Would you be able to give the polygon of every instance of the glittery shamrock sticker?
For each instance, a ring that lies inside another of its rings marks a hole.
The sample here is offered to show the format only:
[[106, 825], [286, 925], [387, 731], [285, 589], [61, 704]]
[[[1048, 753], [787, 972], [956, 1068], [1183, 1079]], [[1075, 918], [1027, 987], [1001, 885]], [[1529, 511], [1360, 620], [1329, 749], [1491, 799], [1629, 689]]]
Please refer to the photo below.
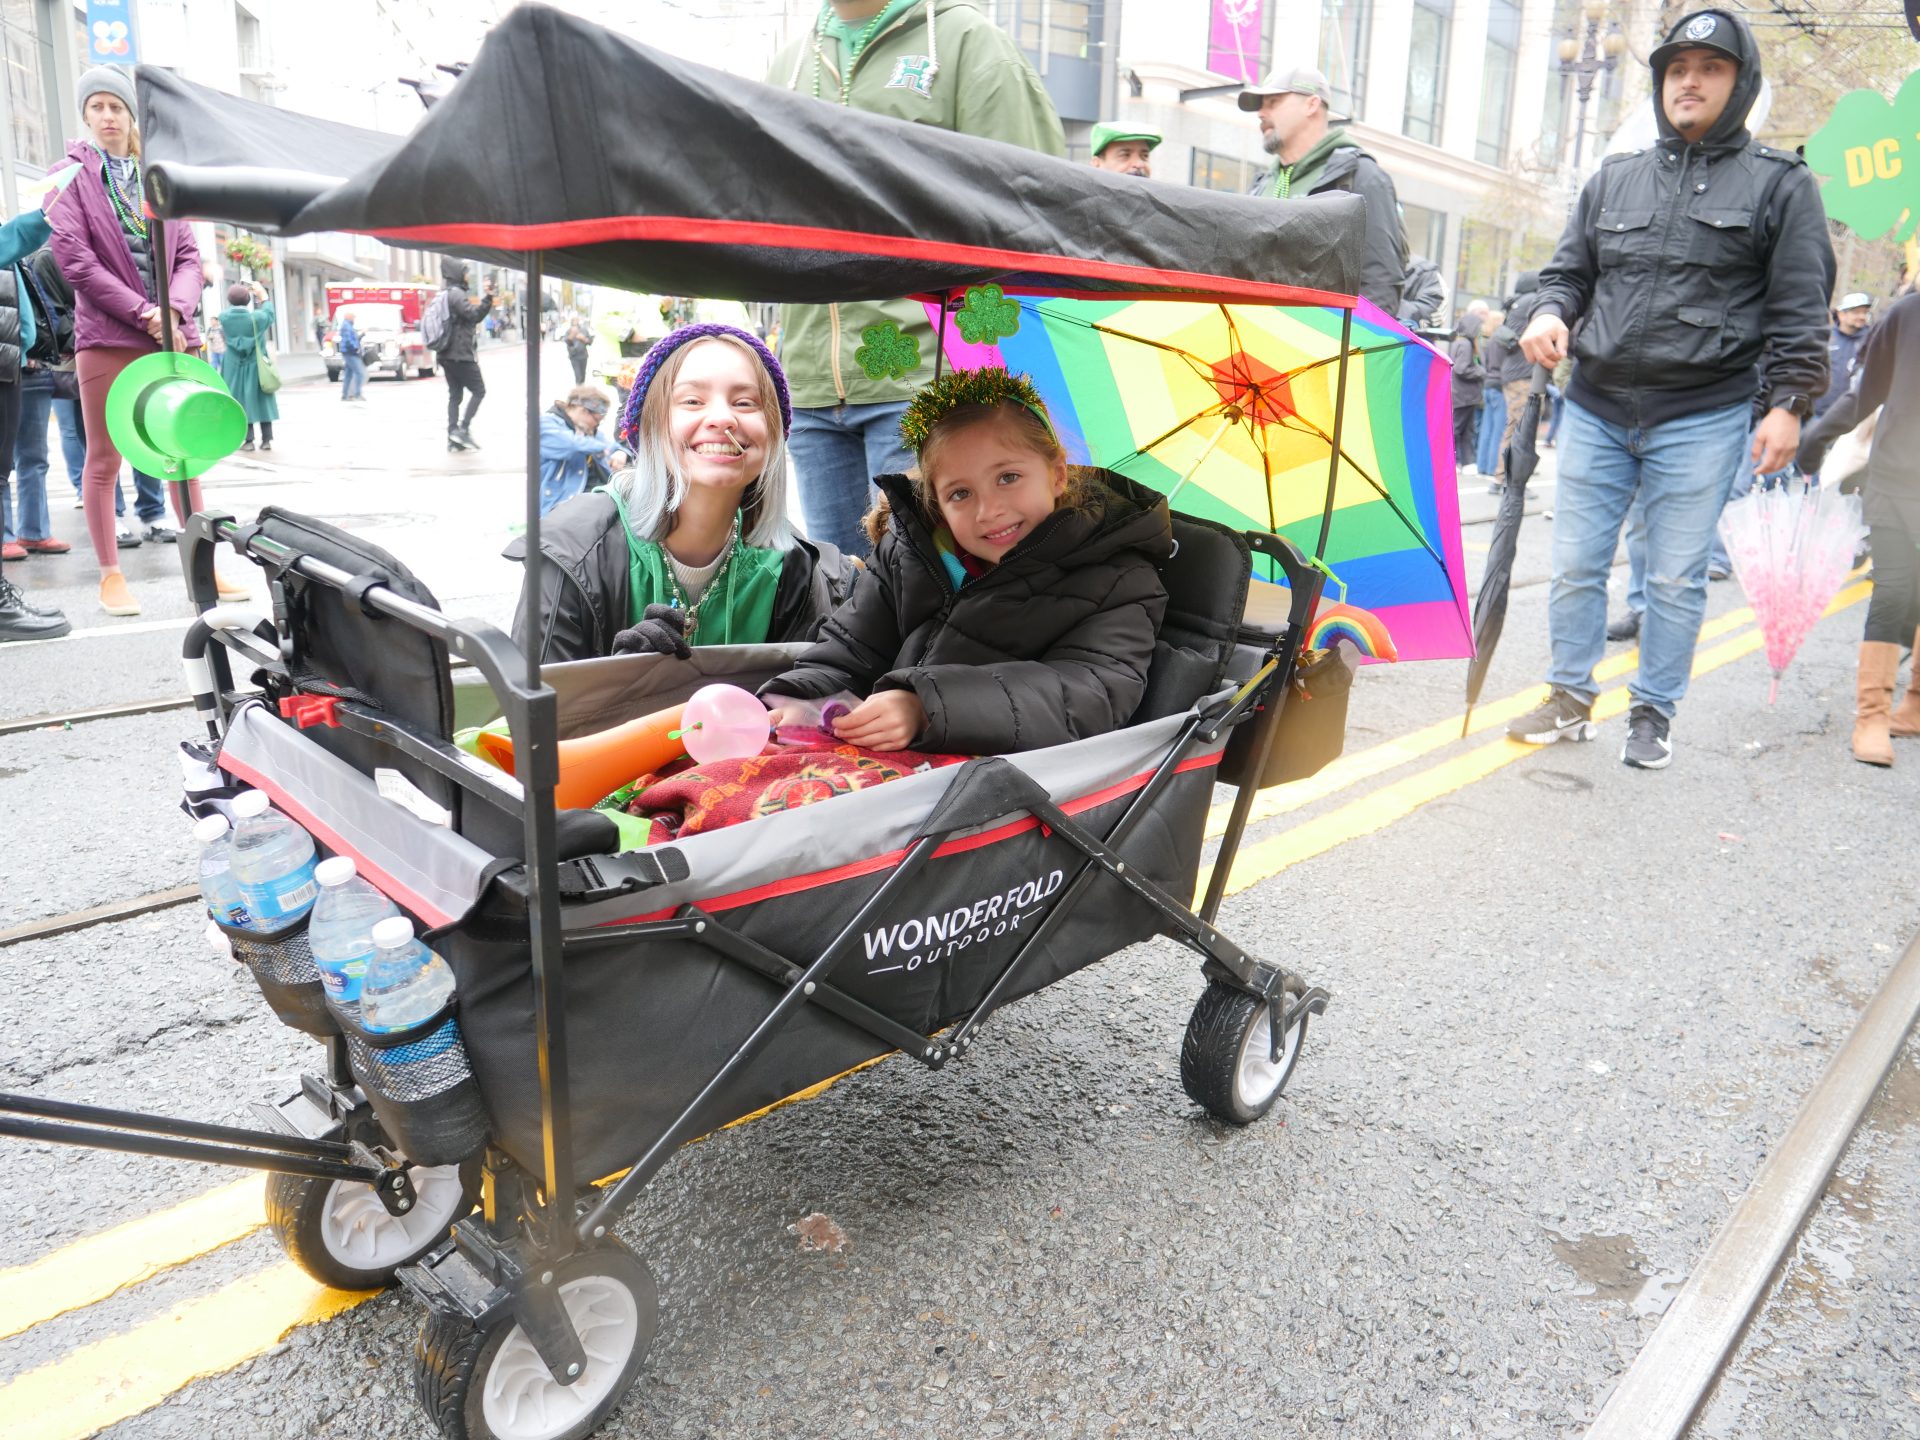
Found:
[[920, 349], [918, 340], [903, 333], [897, 323], [888, 322], [865, 327], [862, 332], [863, 344], [856, 350], [854, 358], [868, 377], [875, 379], [886, 377], [902, 379], [920, 367]]
[[990, 344], [1016, 334], [1020, 325], [1020, 308], [1017, 302], [1005, 299], [1001, 286], [990, 284], [968, 288], [962, 306], [955, 317], [958, 328], [964, 340], [973, 344]]

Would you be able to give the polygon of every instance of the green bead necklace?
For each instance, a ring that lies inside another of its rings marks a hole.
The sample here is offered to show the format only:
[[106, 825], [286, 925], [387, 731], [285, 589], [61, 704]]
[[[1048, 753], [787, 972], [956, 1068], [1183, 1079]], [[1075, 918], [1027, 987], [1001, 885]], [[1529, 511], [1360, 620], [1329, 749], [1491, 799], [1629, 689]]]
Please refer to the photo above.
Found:
[[106, 153], [96, 146], [96, 151], [102, 156], [106, 188], [112, 207], [126, 232], [143, 239], [147, 232], [146, 226], [136, 207], [131, 205], [122, 193], [116, 180], [114, 167]]
[[[887, 8], [884, 4], [882, 9], [871, 19], [855, 41], [847, 58], [845, 69], [840, 81], [839, 103], [845, 106], [850, 104], [850, 93], [855, 65], [886, 15]], [[823, 4], [817, 25], [815, 41], [816, 61], [813, 74], [813, 98], [821, 99], [821, 70], [824, 58], [822, 47], [826, 39], [831, 8], [830, 4]]]

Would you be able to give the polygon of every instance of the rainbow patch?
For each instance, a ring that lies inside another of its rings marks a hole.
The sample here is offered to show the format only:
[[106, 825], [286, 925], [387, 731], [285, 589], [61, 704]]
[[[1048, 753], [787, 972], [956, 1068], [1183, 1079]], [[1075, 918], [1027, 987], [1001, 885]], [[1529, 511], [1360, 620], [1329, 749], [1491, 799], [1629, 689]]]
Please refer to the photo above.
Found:
[[1328, 649], [1341, 638], [1351, 641], [1364, 657], [1380, 661], [1392, 662], [1398, 659], [1396, 647], [1386, 627], [1376, 615], [1363, 608], [1342, 603], [1321, 605], [1308, 629], [1306, 643], [1309, 648], [1320, 650]]

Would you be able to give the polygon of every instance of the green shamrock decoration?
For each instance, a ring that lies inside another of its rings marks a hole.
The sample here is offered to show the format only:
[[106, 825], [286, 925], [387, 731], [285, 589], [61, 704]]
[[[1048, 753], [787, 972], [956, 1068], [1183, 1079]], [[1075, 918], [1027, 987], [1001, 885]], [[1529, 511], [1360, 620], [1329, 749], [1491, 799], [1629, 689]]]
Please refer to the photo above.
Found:
[[968, 288], [962, 306], [955, 316], [958, 328], [964, 340], [974, 344], [990, 344], [1016, 334], [1020, 325], [1020, 308], [1017, 302], [1006, 299], [1001, 286], [989, 284]]
[[1858, 89], [1840, 97], [1826, 125], [1808, 140], [1804, 154], [1811, 169], [1829, 177], [1822, 185], [1822, 201], [1829, 217], [1846, 225], [1862, 238], [1875, 240], [1896, 226], [1895, 240], [1905, 242], [1920, 224], [1920, 72], [1910, 73], [1891, 104], [1877, 92]]
[[869, 379], [887, 378], [902, 379], [920, 368], [920, 349], [918, 340], [903, 333], [897, 323], [888, 322], [865, 327], [862, 331], [863, 344], [856, 350], [855, 359]]

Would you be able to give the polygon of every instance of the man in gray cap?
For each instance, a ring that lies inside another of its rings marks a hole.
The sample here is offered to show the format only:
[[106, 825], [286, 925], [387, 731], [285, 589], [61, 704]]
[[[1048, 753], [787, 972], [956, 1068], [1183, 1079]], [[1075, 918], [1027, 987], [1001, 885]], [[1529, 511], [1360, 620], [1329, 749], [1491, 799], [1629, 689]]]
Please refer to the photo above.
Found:
[[1319, 71], [1301, 67], [1275, 69], [1260, 85], [1243, 89], [1237, 100], [1242, 111], [1258, 112], [1264, 150], [1275, 157], [1274, 169], [1259, 178], [1251, 194], [1279, 198], [1303, 198], [1331, 192], [1352, 192], [1365, 198], [1367, 210], [1365, 245], [1359, 292], [1391, 317], [1398, 312], [1409, 252], [1393, 183], [1379, 163], [1342, 127], [1330, 126], [1331, 89]]
[[1864, 292], [1853, 292], [1842, 297], [1836, 308], [1836, 317], [1828, 340], [1829, 387], [1814, 403], [1814, 415], [1822, 415], [1850, 388], [1872, 317], [1872, 297]]

